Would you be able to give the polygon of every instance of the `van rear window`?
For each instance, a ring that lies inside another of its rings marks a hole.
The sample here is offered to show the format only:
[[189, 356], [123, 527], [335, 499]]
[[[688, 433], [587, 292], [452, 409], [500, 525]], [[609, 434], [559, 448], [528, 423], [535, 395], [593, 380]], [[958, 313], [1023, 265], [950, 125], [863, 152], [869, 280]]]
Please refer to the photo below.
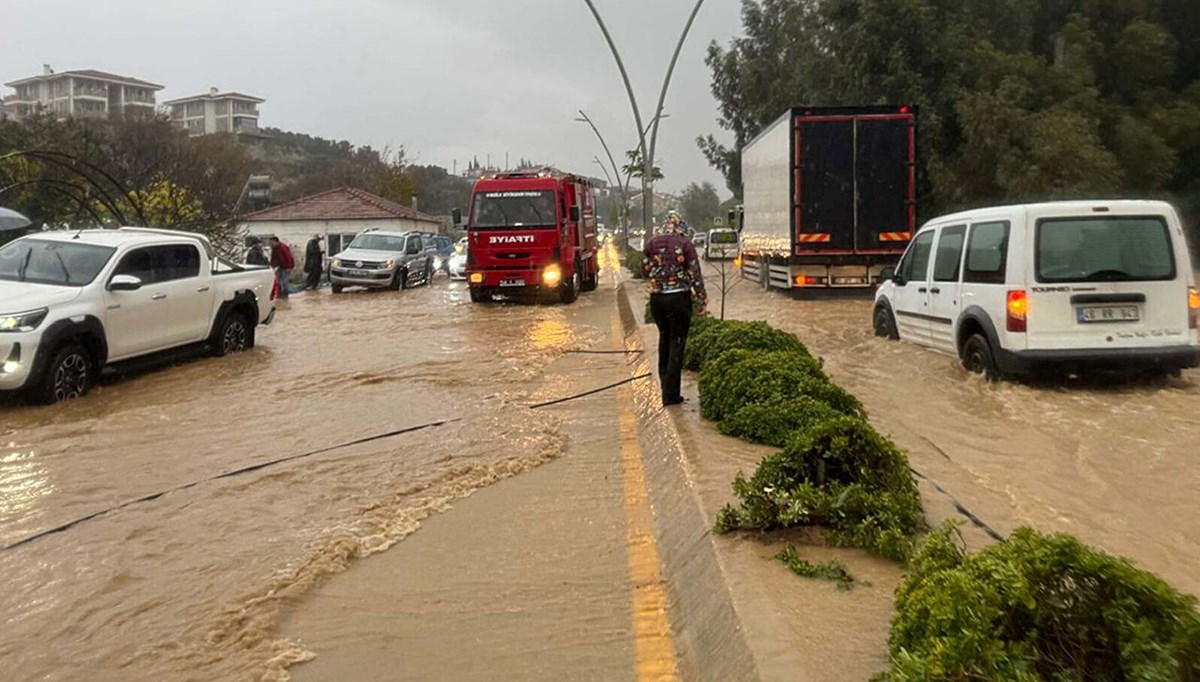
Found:
[[1176, 266], [1168, 225], [1162, 217], [1105, 216], [1080, 218], [1045, 219], [1038, 222], [1036, 240], [1036, 262], [1038, 281], [1046, 283], [1069, 282], [1111, 282], [1172, 280], [1176, 275]]

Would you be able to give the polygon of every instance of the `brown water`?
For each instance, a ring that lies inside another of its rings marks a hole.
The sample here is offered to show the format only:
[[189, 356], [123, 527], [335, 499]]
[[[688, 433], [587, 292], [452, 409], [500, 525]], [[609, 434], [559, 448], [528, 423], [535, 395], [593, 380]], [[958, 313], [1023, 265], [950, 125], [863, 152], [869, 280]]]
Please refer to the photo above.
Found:
[[1200, 371], [1185, 371], [1183, 378], [1161, 382], [1097, 381], [1035, 386], [1013, 382], [990, 384], [962, 370], [957, 359], [905, 343], [888, 342], [873, 336], [870, 323], [871, 301], [798, 301], [742, 283], [727, 295], [727, 316], [745, 319], [763, 319], [799, 335], [824, 360], [830, 375], [862, 399], [875, 423], [911, 452], [912, 463], [1002, 534], [1026, 524], [1041, 530], [1068, 532], [1156, 572], [1184, 591], [1200, 595], [1200, 507], [1195, 494], [1200, 488]]
[[384, 550], [413, 531], [422, 519], [481, 487], [558, 457], [566, 447], [558, 416], [524, 407], [538, 397], [569, 393], [541, 368], [568, 349], [589, 346], [601, 333], [574, 320], [591, 303], [586, 296], [574, 306], [470, 305], [464, 287], [439, 278], [433, 287], [394, 293], [298, 296], [282, 306], [275, 325], [261, 332], [256, 350], [231, 358], [199, 360], [106, 382], [85, 400], [44, 409], [0, 404], [0, 546], [113, 505], [245, 466], [446, 418], [462, 420], [445, 426], [348, 448], [229, 478], [207, 482], [123, 509], [0, 554], [6, 588], [0, 596], [0, 670], [8, 680], [284, 679], [287, 664], [310, 656], [303, 648], [274, 634], [279, 603], [344, 569], [350, 560]]

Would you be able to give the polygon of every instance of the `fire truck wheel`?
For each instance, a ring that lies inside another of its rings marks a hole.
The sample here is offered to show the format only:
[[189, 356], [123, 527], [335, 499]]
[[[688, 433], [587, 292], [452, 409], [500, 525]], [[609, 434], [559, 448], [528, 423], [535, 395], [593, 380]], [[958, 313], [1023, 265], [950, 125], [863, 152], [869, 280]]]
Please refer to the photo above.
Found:
[[598, 272], [594, 269], [587, 273], [582, 280], [581, 291], [586, 292], [595, 291], [598, 287]]
[[482, 303], [491, 301], [491, 293], [482, 288], [472, 287], [469, 289], [471, 301], [474, 303]]
[[561, 303], [568, 304], [575, 302], [577, 300], [581, 281], [580, 274], [581, 264], [577, 261], [575, 265], [573, 276], [559, 285], [559, 298]]

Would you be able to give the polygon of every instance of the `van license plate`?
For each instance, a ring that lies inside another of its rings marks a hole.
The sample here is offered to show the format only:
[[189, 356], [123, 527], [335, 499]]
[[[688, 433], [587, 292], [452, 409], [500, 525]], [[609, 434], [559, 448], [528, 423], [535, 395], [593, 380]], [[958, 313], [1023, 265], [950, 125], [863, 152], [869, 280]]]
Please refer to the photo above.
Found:
[[1077, 321], [1081, 323], [1128, 322], [1137, 322], [1140, 318], [1138, 306], [1133, 305], [1127, 306], [1102, 306], [1080, 307], [1076, 309]]
[[525, 280], [521, 279], [503, 279], [499, 282], [501, 287], [521, 287], [525, 286]]

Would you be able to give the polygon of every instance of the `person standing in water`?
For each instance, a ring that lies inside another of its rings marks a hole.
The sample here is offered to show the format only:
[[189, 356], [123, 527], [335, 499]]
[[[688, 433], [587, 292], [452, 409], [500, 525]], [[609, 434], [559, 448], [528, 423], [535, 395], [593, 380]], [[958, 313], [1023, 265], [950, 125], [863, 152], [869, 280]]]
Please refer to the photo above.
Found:
[[316, 234], [311, 238], [307, 244], [305, 254], [305, 263], [304, 265], [307, 276], [305, 288], [316, 291], [320, 285], [321, 275], [324, 269], [323, 260], [324, 253], [321, 247], [322, 235]]
[[649, 281], [651, 313], [659, 333], [658, 373], [662, 387], [663, 406], [677, 405], [685, 401], [680, 392], [684, 351], [691, 322], [694, 295], [700, 300], [699, 316], [706, 314], [706, 296], [700, 264], [694, 244], [684, 235], [685, 225], [679, 213], [672, 212], [662, 233], [654, 236], [643, 247], [643, 272]]

